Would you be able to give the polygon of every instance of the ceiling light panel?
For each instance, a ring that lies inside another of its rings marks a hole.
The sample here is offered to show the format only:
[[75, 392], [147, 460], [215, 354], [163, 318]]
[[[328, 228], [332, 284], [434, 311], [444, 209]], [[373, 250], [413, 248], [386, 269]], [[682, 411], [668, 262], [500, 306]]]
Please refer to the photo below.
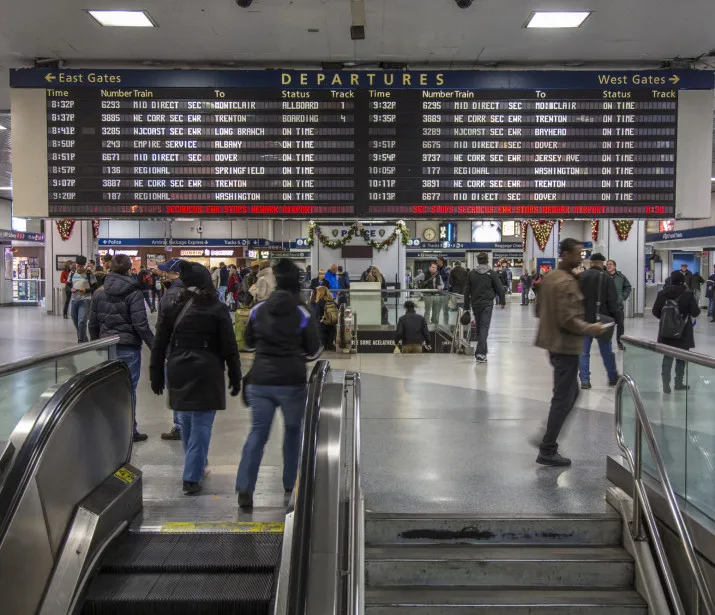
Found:
[[534, 12], [526, 25], [527, 28], [577, 28], [581, 26], [586, 19], [592, 13], [588, 12]]
[[157, 27], [146, 11], [122, 10], [88, 10], [88, 12], [100, 25], [108, 27]]

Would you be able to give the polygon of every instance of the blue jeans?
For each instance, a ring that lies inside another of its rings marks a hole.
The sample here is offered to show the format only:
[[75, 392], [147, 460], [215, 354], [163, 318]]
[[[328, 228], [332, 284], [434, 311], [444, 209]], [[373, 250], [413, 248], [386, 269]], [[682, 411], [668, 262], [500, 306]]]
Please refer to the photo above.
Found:
[[77, 331], [78, 343], [85, 343], [89, 341], [87, 330], [87, 326], [90, 303], [90, 300], [73, 300], [71, 303], [71, 316]]
[[216, 411], [175, 411], [180, 427], [181, 439], [185, 454], [183, 481], [193, 482], [197, 483], [201, 481], [207, 462], [213, 424], [215, 419]]
[[708, 303], [708, 316], [712, 316], [713, 314], [713, 310], [714, 298], [712, 297], [710, 297]]
[[236, 491], [251, 493], [255, 491], [259, 468], [270, 432], [276, 408], [280, 406], [284, 416], [285, 430], [283, 445], [283, 459], [284, 463], [283, 480], [284, 489], [293, 490], [296, 480], [299, 460], [301, 429], [304, 412], [306, 385], [287, 386], [249, 385], [246, 392], [252, 412], [252, 429], [245, 443], [236, 479]]
[[132, 401], [132, 408], [134, 420], [134, 432], [137, 433], [136, 412], [136, 392], [141, 372], [141, 346], [134, 346], [118, 344], [116, 348], [117, 359], [124, 361], [128, 367], [130, 372], [133, 392]]
[[529, 291], [531, 289], [525, 288], [523, 288], [521, 295], [521, 305], [529, 305], [529, 301], [528, 297]]
[[226, 295], [227, 287], [225, 286], [219, 286], [217, 289], [218, 296], [220, 301], [225, 304], [226, 302]]
[[154, 296], [153, 296], [151, 291], [149, 290], [145, 290], [143, 291], [142, 291], [145, 301], [151, 310], [155, 310]]
[[[618, 374], [615, 357], [612, 348], [612, 341], [603, 341], [597, 340], [601, 356], [610, 382], [618, 379]], [[594, 338], [590, 337], [584, 337], [583, 350], [579, 360], [579, 378], [581, 382], [590, 382], [590, 356], [591, 346]]]

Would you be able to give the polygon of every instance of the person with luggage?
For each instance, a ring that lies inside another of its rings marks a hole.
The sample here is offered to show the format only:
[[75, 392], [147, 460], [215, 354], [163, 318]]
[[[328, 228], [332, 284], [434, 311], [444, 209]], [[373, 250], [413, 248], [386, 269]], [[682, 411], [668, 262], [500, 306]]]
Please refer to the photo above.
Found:
[[521, 286], [521, 306], [528, 306], [530, 302], [529, 297], [529, 292], [532, 286], [533, 280], [532, 276], [529, 273], [525, 268], [523, 273], [520, 277], [519, 282]]
[[129, 369], [132, 385], [133, 435], [134, 442], [147, 441], [148, 435], [138, 432], [136, 417], [136, 392], [141, 372], [142, 341], [151, 349], [154, 342], [154, 335], [149, 326], [146, 310], [144, 306], [144, 297], [138, 282], [130, 276], [131, 261], [128, 256], [119, 254], [113, 257], [110, 270], [104, 281], [104, 285], [93, 294], [91, 300], [88, 330], [91, 340], [119, 335], [119, 341], [116, 347], [117, 359], [124, 361]]
[[78, 335], [78, 343], [84, 343], [88, 341], [87, 328], [87, 323], [89, 315], [90, 305], [92, 294], [97, 287], [97, 283], [96, 278], [92, 272], [87, 269], [87, 257], [80, 255], [75, 258], [76, 269], [69, 274], [68, 283], [71, 289], [71, 316]]
[[[584, 299], [585, 313], [585, 320], [590, 323], [601, 322], [605, 320], [612, 320], [617, 322], [618, 314], [618, 297], [614, 279], [604, 270], [606, 257], [599, 253], [595, 253], [590, 256], [591, 268], [581, 273], [578, 277]], [[600, 352], [608, 377], [609, 386], [616, 386], [619, 377], [611, 339], [597, 339]], [[579, 375], [582, 389], [591, 389], [590, 370], [590, 355], [593, 337], [585, 336], [583, 340], [583, 350], [580, 358]]]
[[229, 307], [233, 312], [238, 308], [240, 300], [241, 280], [238, 270], [235, 266], [231, 266], [230, 269], [229, 279], [227, 293], [227, 297], [230, 296], [233, 301], [228, 301]]
[[199, 263], [181, 261], [179, 265], [181, 281], [184, 287], [176, 302], [167, 309], [157, 327], [155, 342], [152, 350], [150, 368], [151, 388], [155, 394], [162, 395], [165, 388], [169, 389], [169, 406], [177, 412], [185, 458], [182, 480], [184, 495], [195, 495], [203, 489], [201, 483], [207, 463], [213, 424], [217, 411], [226, 409], [226, 386], [224, 371], [228, 374], [230, 394], [235, 398], [241, 391], [241, 365], [228, 307], [219, 301], [209, 270]]
[[542, 465], [561, 467], [571, 465], [571, 460], [559, 454], [557, 441], [564, 424], [571, 412], [579, 395], [578, 380], [579, 359], [583, 346], [583, 336], [597, 338], [604, 332], [600, 322], [586, 323], [584, 302], [579, 282], [573, 271], [582, 261], [582, 242], [569, 238], [560, 242], [559, 251], [561, 259], [556, 269], [542, 276], [536, 304], [536, 314], [539, 319], [538, 329], [535, 346], [546, 350], [553, 370], [553, 391], [546, 429], [539, 446], [539, 452], [536, 462]]
[[326, 286], [321, 286], [317, 288], [314, 301], [313, 300], [315, 319], [318, 324], [321, 341], [324, 348], [331, 350], [335, 350], [335, 345], [339, 315], [337, 305]]
[[[694, 336], [694, 319], [701, 313], [695, 297], [695, 293], [686, 285], [686, 279], [683, 273], [675, 270], [670, 277], [670, 283], [663, 288], [658, 295], [651, 312], [660, 321], [657, 342], [683, 350], [690, 350], [695, 347]], [[671, 394], [671, 374], [674, 357], [663, 356], [661, 373], [663, 390], [665, 394]], [[690, 387], [685, 382], [686, 361], [676, 358], [674, 390], [679, 391], [686, 390]]]
[[405, 314], [399, 318], [396, 331], [396, 344], [400, 347], [403, 354], [420, 354], [423, 350], [423, 346], [429, 348], [429, 341], [430, 343], [428, 324], [425, 318], [416, 312], [416, 307], [414, 301], [408, 300], [404, 303]]
[[616, 320], [616, 329], [617, 345], [619, 350], [623, 351], [625, 348], [621, 342], [621, 338], [624, 333], [624, 321], [625, 317], [624, 308], [624, 303], [629, 297], [632, 291], [632, 287], [627, 277], [622, 272], [617, 269], [616, 260], [610, 259], [606, 263], [606, 268], [608, 273], [614, 281], [616, 288], [618, 300], [618, 314]]
[[60, 284], [63, 285], [64, 291], [63, 319], [69, 319], [68, 312], [70, 305], [72, 294], [72, 289], [69, 283], [69, 278], [72, 272], [73, 264], [72, 260], [68, 260], [64, 263], [60, 278]]
[[503, 310], [506, 304], [504, 287], [501, 282], [499, 274], [490, 268], [488, 264], [488, 255], [484, 252], [480, 252], [477, 257], [477, 267], [469, 272], [464, 297], [464, 309], [466, 313], [471, 310], [476, 327], [477, 343], [475, 353], [475, 359], [477, 363], [486, 363], [488, 351], [488, 337], [495, 301]]
[[[157, 328], [163, 325], [163, 320], [168, 312], [170, 312], [179, 299], [185, 289], [180, 277], [182, 260], [178, 258], [173, 258], [166, 262], [158, 265], [158, 270], [162, 273], [165, 282], [166, 290], [159, 302]], [[161, 440], [177, 441], [181, 439], [180, 425], [177, 411], [173, 409], [173, 424], [170, 430], [161, 434]]]
[[267, 301], [260, 303], [252, 309], [246, 333], [247, 341], [256, 349], [254, 364], [247, 377], [245, 400], [251, 409], [252, 429], [244, 445], [236, 479], [239, 506], [243, 509], [252, 509], [253, 497], [266, 442], [269, 436], [276, 409], [280, 406], [284, 418], [283, 463], [283, 486], [287, 496], [292, 492], [297, 476], [300, 451], [301, 428], [305, 409], [306, 391], [306, 363], [318, 357], [321, 350], [315, 318], [302, 303], [300, 297], [300, 271], [290, 259], [281, 259], [275, 264], [276, 290]]
[[242, 282], [241, 301], [241, 306], [244, 310], [250, 308], [254, 300], [250, 289], [256, 284], [258, 275], [260, 268], [260, 261], [251, 261], [251, 268], [247, 275], [244, 275]]

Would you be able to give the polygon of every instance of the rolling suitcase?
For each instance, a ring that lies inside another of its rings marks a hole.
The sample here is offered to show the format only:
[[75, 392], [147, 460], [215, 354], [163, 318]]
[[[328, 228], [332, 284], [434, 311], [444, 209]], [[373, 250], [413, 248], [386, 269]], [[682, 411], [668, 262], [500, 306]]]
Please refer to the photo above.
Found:
[[243, 308], [236, 310], [235, 315], [234, 330], [239, 352], [240, 351], [245, 351], [249, 350], [245, 341], [245, 332], [249, 319], [251, 310], [248, 308]]

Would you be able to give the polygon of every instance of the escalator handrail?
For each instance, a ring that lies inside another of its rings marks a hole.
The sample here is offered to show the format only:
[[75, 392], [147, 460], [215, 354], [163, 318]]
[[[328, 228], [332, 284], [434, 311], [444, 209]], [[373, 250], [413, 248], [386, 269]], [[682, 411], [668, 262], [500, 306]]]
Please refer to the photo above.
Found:
[[120, 339], [119, 336], [112, 336], [97, 340], [42, 354], [36, 355], [12, 362], [0, 364], [0, 376], [3, 376], [33, 368], [42, 364], [82, 354], [88, 351], [105, 349], [117, 345]]
[[[680, 510], [675, 492], [669, 479], [656, 437], [645, 409], [639, 389], [629, 374], [622, 374], [616, 387], [615, 422], [617, 443], [630, 468], [633, 479], [633, 517], [630, 530], [634, 540], [642, 540], [642, 514], [646, 521], [663, 577], [675, 611], [679, 615], [684, 615], [685, 611], [677, 589], [675, 581], [655, 520], [642, 477], [642, 436], [645, 435], [645, 440], [656, 468], [669, 510], [675, 523], [678, 537], [685, 553], [690, 569], [695, 581], [695, 587], [699, 590], [707, 615], [715, 615], [715, 606], [712, 595], [699, 563], [691, 537]], [[623, 391], [627, 388], [631, 394], [635, 411], [635, 441], [633, 452], [626, 444], [623, 429]]]
[[288, 610], [289, 615], [307, 615], [306, 607], [312, 536], [313, 506], [317, 457], [317, 446], [318, 426], [320, 419], [320, 408], [323, 389], [330, 366], [328, 361], [320, 360], [315, 364], [309, 380], [306, 405], [300, 463], [296, 490], [294, 512], [294, 528], [292, 540], [287, 598]]
[[[0, 544], [2, 544], [13, 519], [17, 508], [33, 475], [56, 425], [61, 421], [65, 412], [86, 389], [87, 385], [94, 384], [98, 381], [119, 371], [124, 371], [129, 382], [130, 376], [127, 365], [123, 361], [115, 360], [105, 362], [83, 371], [60, 386], [40, 411], [16, 455], [0, 490]], [[125, 462], [130, 461], [131, 445], [128, 450]]]

